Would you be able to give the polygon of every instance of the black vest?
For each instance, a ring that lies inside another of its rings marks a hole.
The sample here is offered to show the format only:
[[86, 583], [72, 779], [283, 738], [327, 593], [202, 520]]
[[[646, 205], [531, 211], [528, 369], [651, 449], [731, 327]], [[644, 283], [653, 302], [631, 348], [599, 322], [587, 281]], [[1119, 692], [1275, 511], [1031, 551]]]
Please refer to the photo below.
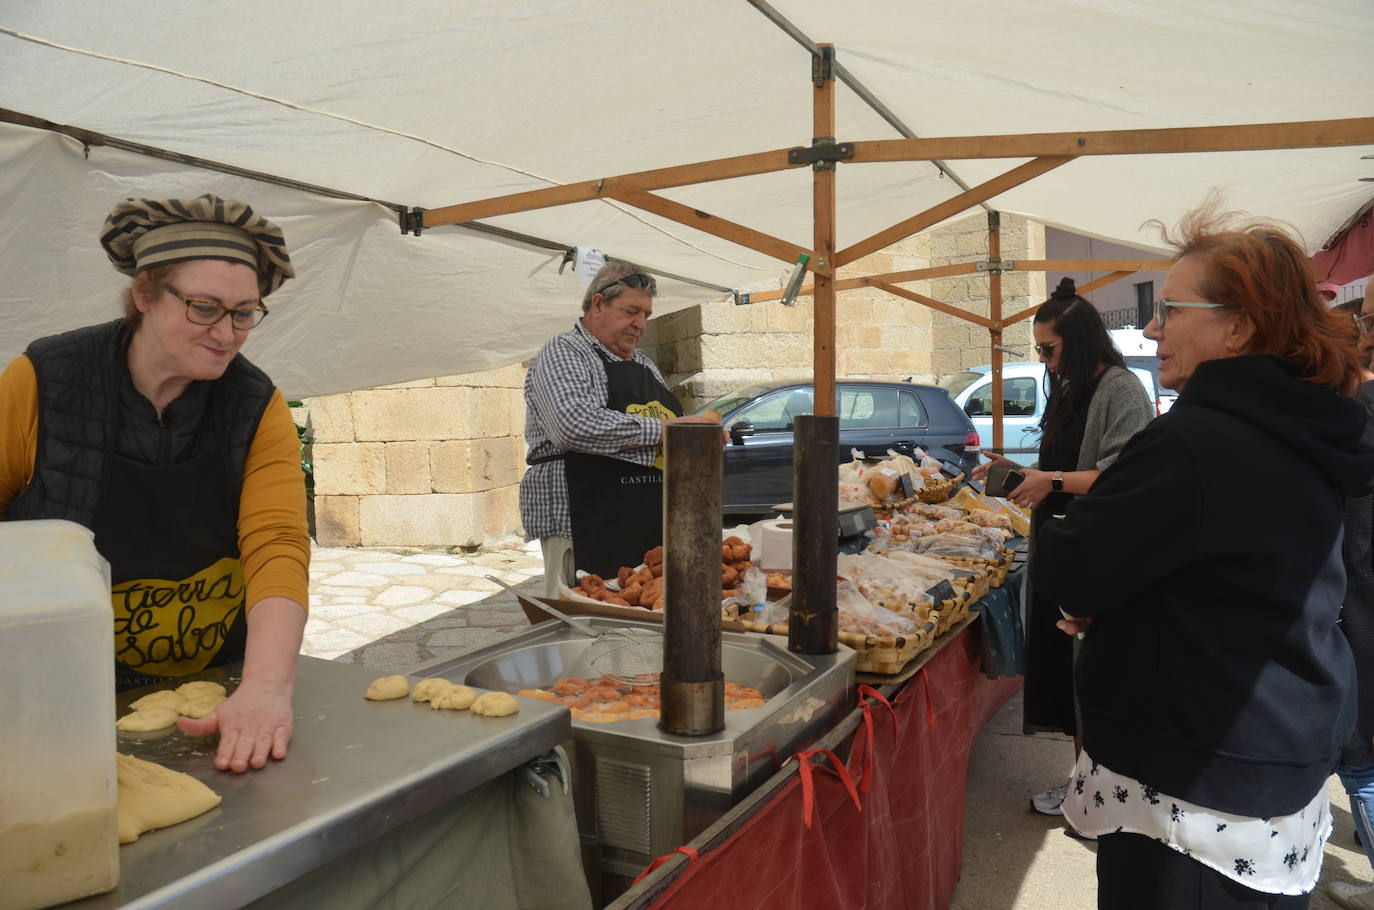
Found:
[[[219, 380], [193, 382], [178, 399], [165, 408], [161, 424], [152, 405], [135, 390], [127, 370], [127, 339], [119, 320], [37, 340], [26, 351], [37, 376], [38, 436], [33, 478], [28, 486], [9, 504], [7, 519], [62, 518], [91, 527], [100, 499], [107, 443], [110, 451], [137, 463], [162, 467], [183, 463], [227, 447], [233, 483], [240, 485], [246, 456], [274, 388], [270, 378], [241, 355], [235, 357]], [[114, 423], [119, 427], [117, 440], [106, 440]], [[117, 421], [113, 420], [114, 408], [122, 409]]]

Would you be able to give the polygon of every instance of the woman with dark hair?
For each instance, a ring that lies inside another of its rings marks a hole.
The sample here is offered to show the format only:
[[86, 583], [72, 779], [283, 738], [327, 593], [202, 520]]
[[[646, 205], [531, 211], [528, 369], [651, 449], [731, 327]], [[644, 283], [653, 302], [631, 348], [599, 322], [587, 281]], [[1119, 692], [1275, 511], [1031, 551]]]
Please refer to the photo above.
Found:
[[[1066, 277], [1037, 312], [1032, 327], [1038, 356], [1046, 367], [1047, 403], [1042, 425], [1038, 467], [1021, 470], [1025, 478], [1008, 496], [1019, 505], [1033, 509], [1033, 538], [1049, 519], [1063, 514], [1075, 495], [1086, 493], [1131, 437], [1155, 417], [1150, 397], [1114, 346], [1095, 307], [1077, 293], [1073, 279]], [[1075, 737], [1075, 753], [1081, 746], [1074, 700], [1072, 643], [1054, 628], [1061, 615], [1058, 603], [1031, 586], [1027, 624], [1027, 657], [1023, 723], [1026, 732], [1060, 732]], [[1068, 787], [1067, 781], [1032, 797], [1032, 808], [1046, 815], [1058, 815]], [[973, 477], [982, 480], [993, 462], [1011, 463], [1002, 456], [984, 451], [990, 462], [974, 469]]]
[[1098, 905], [1102, 908], [1307, 908], [1331, 825], [1326, 782], [1355, 724], [1355, 668], [1350, 648], [1337, 626], [1347, 579], [1342, 562], [1342, 501], [1370, 492], [1374, 452], [1362, 444], [1366, 408], [1353, 397], [1361, 370], [1343, 324], [1319, 299], [1304, 250], [1277, 228], [1257, 223], [1229, 229], [1229, 218], [1208, 205], [1184, 219], [1174, 261], [1145, 334], [1158, 342], [1161, 383], [1181, 391], [1176, 406], [1136, 435], [1065, 519], [1043, 528], [1031, 570], [1033, 583], [1072, 616], [1059, 624], [1067, 634], [1085, 634], [1076, 670], [1085, 744], [1062, 809], [1071, 826], [1098, 838]]

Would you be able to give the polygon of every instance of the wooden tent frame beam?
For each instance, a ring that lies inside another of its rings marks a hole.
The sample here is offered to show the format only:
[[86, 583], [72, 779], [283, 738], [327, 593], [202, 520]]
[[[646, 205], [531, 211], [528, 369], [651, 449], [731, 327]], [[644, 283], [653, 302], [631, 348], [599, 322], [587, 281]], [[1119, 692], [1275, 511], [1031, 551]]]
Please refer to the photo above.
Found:
[[[1035, 316], [1038, 305], [1003, 318], [1001, 280], [1003, 271], [1110, 271], [1079, 289], [1084, 293], [1137, 272], [1168, 269], [1171, 260], [1000, 260], [1000, 212], [988, 212], [987, 260], [837, 280], [835, 270], [1083, 156], [1166, 154], [1337, 147], [1374, 144], [1374, 117], [1224, 126], [862, 141], [834, 145], [835, 104], [833, 77], [812, 68], [813, 149], [834, 153], [818, 163], [802, 149], [781, 149], [638, 172], [446, 206], [422, 212], [421, 225], [428, 228], [597, 199], [616, 200], [783, 261], [795, 262], [805, 253], [814, 282], [800, 291], [813, 297], [813, 376], [816, 413], [833, 414], [836, 378], [836, 292], [869, 285], [987, 329], [990, 337], [994, 408], [993, 447], [1002, 443], [1002, 332], [1005, 327]], [[861, 163], [1021, 158], [1031, 160], [837, 252], [835, 169], [838, 163]], [[658, 195], [652, 191], [799, 168], [813, 164], [813, 246], [811, 250]], [[989, 274], [989, 319], [898, 286], [901, 282], [982, 272]], [[782, 291], [751, 293], [750, 302], [780, 299]], [[833, 69], [833, 46], [817, 45], [828, 58]]]

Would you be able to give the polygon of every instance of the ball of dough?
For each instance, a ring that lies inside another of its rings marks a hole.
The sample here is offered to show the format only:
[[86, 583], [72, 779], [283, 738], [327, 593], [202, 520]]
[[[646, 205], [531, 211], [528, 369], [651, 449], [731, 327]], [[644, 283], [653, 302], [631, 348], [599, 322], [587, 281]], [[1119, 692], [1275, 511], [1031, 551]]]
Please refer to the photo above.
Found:
[[469, 687], [456, 684], [450, 684], [449, 688], [431, 701], [431, 708], [436, 709], [464, 710], [469, 708], [477, 698], [477, 693]]
[[192, 718], [203, 718], [215, 712], [219, 704], [227, 700], [223, 694], [205, 693], [187, 699], [177, 710], [180, 715]]
[[167, 707], [175, 711], [186, 700], [185, 696], [173, 690], [160, 690], [139, 698], [131, 703], [130, 707], [135, 710], [141, 710], [153, 707]]
[[175, 709], [162, 705], [155, 706], [140, 709], [119, 719], [116, 725], [119, 730], [130, 732], [147, 732], [165, 729], [174, 725], [178, 715]]
[[453, 684], [447, 680], [440, 678], [427, 678], [416, 685], [412, 693], [412, 700], [418, 703], [430, 702], [435, 698], [441, 695], [450, 688]]
[[489, 692], [476, 699], [471, 706], [471, 710], [475, 714], [493, 717], [498, 717], [511, 715], [519, 712], [519, 704], [515, 697], [505, 692]]
[[394, 675], [376, 679], [366, 691], [365, 698], [369, 700], [391, 700], [405, 697], [410, 691], [409, 683], [406, 677], [402, 675]]
[[176, 689], [177, 693], [189, 699], [193, 699], [205, 695], [215, 695], [223, 697], [227, 695], [227, 689], [218, 682], [203, 681], [194, 681], [183, 684]]

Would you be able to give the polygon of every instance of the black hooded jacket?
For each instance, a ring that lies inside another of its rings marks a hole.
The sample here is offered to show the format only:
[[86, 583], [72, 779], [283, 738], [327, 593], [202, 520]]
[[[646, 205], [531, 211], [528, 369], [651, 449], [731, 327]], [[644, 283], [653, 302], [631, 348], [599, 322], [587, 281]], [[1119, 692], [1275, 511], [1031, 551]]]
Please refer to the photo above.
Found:
[[1034, 584], [1074, 616], [1093, 617], [1076, 670], [1085, 749], [1098, 762], [1166, 793], [1208, 808], [1255, 818], [1295, 813], [1322, 787], [1353, 727], [1355, 682], [1352, 652], [1337, 626], [1346, 579], [1342, 563], [1342, 507], [1345, 497], [1368, 493], [1374, 474], [1374, 452], [1361, 445], [1366, 409], [1354, 399], [1300, 380], [1291, 365], [1272, 355], [1253, 355], [1205, 362], [1197, 367], [1173, 409], [1138, 433], [1065, 518], [1043, 528], [1032, 567]]

